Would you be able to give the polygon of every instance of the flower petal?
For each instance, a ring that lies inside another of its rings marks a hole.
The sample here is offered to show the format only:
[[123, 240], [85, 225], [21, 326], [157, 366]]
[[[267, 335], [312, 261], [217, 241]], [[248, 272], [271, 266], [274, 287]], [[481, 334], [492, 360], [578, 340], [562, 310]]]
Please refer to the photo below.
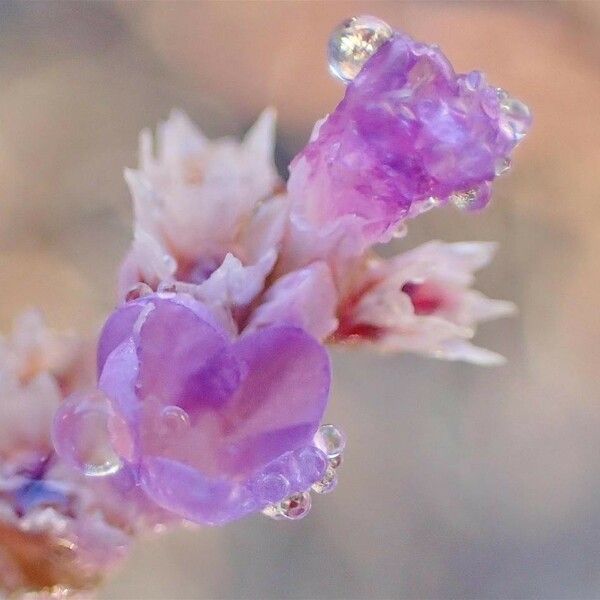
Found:
[[231, 402], [223, 411], [226, 420], [234, 424], [227, 437], [229, 469], [247, 473], [286, 452], [309, 442], [316, 431], [323, 415], [328, 400], [330, 385], [330, 360], [324, 347], [302, 330], [289, 327], [273, 327], [247, 335], [234, 344], [231, 351], [246, 365], [247, 373]]
[[[140, 363], [139, 382], [141, 397], [153, 396], [159, 399], [165, 405], [177, 403], [188, 378], [200, 369], [211, 356], [226, 345], [226, 336], [205, 318], [208, 312], [198, 303], [188, 300], [187, 305], [173, 299], [153, 297], [149, 304], [152, 308], [141, 325], [137, 342], [137, 350]], [[196, 312], [190, 309], [190, 305], [196, 307]]]
[[245, 330], [246, 333], [269, 326], [284, 325], [298, 327], [320, 340], [326, 339], [337, 327], [336, 313], [338, 297], [330, 270], [325, 262], [317, 262], [304, 269], [292, 272], [278, 279], [267, 292], [262, 303], [254, 311], [250, 321]]
[[132, 336], [134, 325], [138, 318], [143, 308], [142, 304], [136, 303], [122, 307], [111, 314], [103, 326], [99, 339], [97, 349], [97, 370], [99, 377], [102, 372], [105, 362], [112, 351], [118, 346]]

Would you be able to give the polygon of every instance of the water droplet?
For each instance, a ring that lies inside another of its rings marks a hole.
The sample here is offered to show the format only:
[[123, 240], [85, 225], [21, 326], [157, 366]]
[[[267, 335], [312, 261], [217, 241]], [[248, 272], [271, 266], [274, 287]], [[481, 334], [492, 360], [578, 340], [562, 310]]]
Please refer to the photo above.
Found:
[[279, 501], [289, 493], [289, 482], [281, 473], [268, 473], [256, 480], [255, 489], [260, 501], [273, 503]]
[[466, 88], [471, 91], [475, 91], [481, 89], [485, 84], [485, 75], [481, 71], [473, 70], [466, 75], [464, 79]]
[[151, 287], [145, 283], [141, 282], [130, 288], [125, 297], [126, 302], [132, 301], [153, 293], [153, 291]]
[[87, 475], [94, 476], [103, 476], [115, 474], [122, 467], [122, 461], [114, 448], [111, 429], [111, 421], [114, 416], [110, 402], [99, 390], [85, 395], [75, 394], [68, 398], [60, 407], [55, 417], [53, 428], [53, 441], [58, 454], [67, 462]]
[[333, 458], [341, 454], [345, 447], [345, 437], [343, 433], [334, 426], [329, 424], [324, 424], [318, 430], [314, 438], [315, 445], [319, 448], [326, 454], [328, 458]]
[[273, 504], [266, 507], [262, 510], [263, 514], [268, 517], [275, 520], [281, 520], [285, 518], [281, 510], [281, 506], [278, 502], [277, 504]]
[[476, 196], [475, 190], [468, 190], [470, 191], [455, 193], [450, 196], [450, 200], [457, 208], [464, 209], [468, 209], [470, 205], [474, 200]]
[[329, 460], [329, 464], [332, 468], [336, 469], [340, 467], [342, 465], [343, 461], [342, 455], [341, 454], [335, 457], [334, 457]]
[[325, 494], [329, 493], [334, 490], [337, 485], [338, 481], [337, 474], [333, 467], [329, 466], [321, 480], [313, 484], [312, 487], [313, 491], [320, 494]]
[[293, 454], [295, 460], [294, 481], [297, 489], [307, 489], [316, 480], [320, 479], [326, 471], [328, 465], [328, 461], [327, 457], [321, 449], [314, 446], [308, 446], [294, 451]]
[[495, 176], [499, 176], [503, 174], [509, 170], [511, 165], [511, 160], [507, 156], [502, 158], [498, 158], [495, 163]]
[[373, 16], [356, 16], [345, 21], [336, 28], [331, 34], [328, 45], [328, 59], [330, 71], [333, 75], [346, 83], [354, 79], [358, 74], [364, 64], [377, 50], [383, 44], [392, 37], [393, 31], [387, 23]]
[[165, 433], [179, 433], [190, 427], [190, 419], [188, 413], [180, 407], [172, 405], [170, 405], [163, 408], [161, 412], [161, 416], [162, 424], [165, 429]]
[[501, 102], [507, 99], [509, 96], [508, 92], [502, 88], [498, 87], [497, 89], [496, 87], [496, 95], [499, 101]]
[[531, 113], [527, 105], [515, 98], [508, 96], [500, 101], [500, 106], [503, 117], [501, 121], [501, 125], [505, 131], [516, 143], [523, 139], [531, 124]]
[[418, 208], [421, 214], [429, 211], [437, 207], [440, 203], [439, 199], [433, 197], [429, 197], [421, 202]]
[[491, 185], [489, 182], [485, 182], [478, 187], [469, 190], [452, 194], [449, 199], [458, 208], [464, 210], [477, 210], [483, 208], [488, 204], [491, 197]]
[[281, 514], [285, 519], [292, 520], [298, 520], [306, 516], [311, 507], [311, 498], [310, 493], [306, 492], [295, 494], [287, 498], [280, 503], [280, 510]]

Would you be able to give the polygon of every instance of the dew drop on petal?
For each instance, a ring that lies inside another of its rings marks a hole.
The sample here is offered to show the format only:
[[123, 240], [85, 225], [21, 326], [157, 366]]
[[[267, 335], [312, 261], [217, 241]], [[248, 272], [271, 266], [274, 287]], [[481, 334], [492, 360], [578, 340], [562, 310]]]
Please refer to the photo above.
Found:
[[456, 207], [462, 210], [472, 211], [482, 209], [489, 203], [491, 196], [491, 185], [488, 181], [476, 188], [452, 194], [449, 199]]
[[502, 102], [502, 101], [506, 100], [509, 96], [508, 92], [502, 88], [498, 87], [495, 91], [496, 91], [496, 95], [498, 100]]
[[150, 294], [153, 292], [152, 288], [145, 283], [141, 282], [130, 288], [125, 297], [126, 302], [133, 301]]
[[504, 157], [496, 159], [494, 167], [495, 167], [495, 176], [499, 176], [505, 173], [510, 169], [511, 163], [511, 159], [507, 157]]
[[295, 494], [287, 498], [280, 503], [280, 511], [284, 518], [290, 520], [298, 520], [306, 516], [310, 510], [311, 506], [311, 498], [310, 493], [306, 492]]
[[321, 449], [314, 446], [308, 446], [295, 450], [293, 453], [295, 464], [295, 483], [298, 487], [295, 489], [306, 489], [310, 487], [312, 483], [320, 479], [324, 474], [328, 465], [328, 458]]
[[343, 459], [341, 454], [335, 457], [334, 457], [329, 460], [329, 464], [332, 468], [337, 469], [342, 465]]
[[387, 23], [373, 16], [357, 16], [349, 19], [340, 24], [331, 34], [328, 45], [328, 57], [329, 67], [332, 74], [346, 83], [354, 79], [367, 61], [377, 50], [383, 44], [392, 37], [393, 31]]
[[440, 203], [439, 199], [433, 197], [429, 197], [420, 203], [418, 207], [421, 214], [429, 211], [437, 207]]
[[471, 205], [475, 201], [476, 197], [476, 191], [474, 190], [467, 191], [455, 193], [450, 196], [450, 200], [457, 208], [465, 210], [469, 209]]
[[281, 473], [267, 473], [260, 477], [259, 477], [255, 484], [256, 492], [260, 502], [278, 502], [289, 493], [289, 481]]
[[321, 480], [318, 481], [312, 485], [312, 490], [320, 494], [325, 494], [329, 493], [334, 490], [337, 485], [338, 481], [337, 474], [335, 470], [332, 466], [329, 466]]
[[525, 136], [531, 124], [531, 113], [527, 105], [515, 98], [509, 96], [500, 100], [500, 106], [503, 118], [501, 122], [502, 129], [517, 143]]
[[115, 474], [122, 467], [122, 460], [115, 450], [111, 428], [111, 421], [114, 414], [108, 398], [98, 391], [87, 394], [74, 394], [65, 401], [58, 410], [54, 420], [53, 431], [53, 440], [58, 454], [67, 462], [85, 474], [91, 476], [105, 476]]
[[280, 504], [279, 503], [273, 504], [266, 507], [262, 510], [263, 514], [268, 517], [275, 520], [281, 520], [285, 518], [285, 517], [282, 513]]
[[343, 451], [345, 447], [345, 437], [343, 433], [334, 426], [330, 424], [324, 424], [319, 429], [315, 435], [314, 439], [315, 445], [325, 453], [329, 459], [339, 456]]
[[473, 91], [482, 89], [486, 82], [484, 73], [477, 70], [473, 70], [464, 77], [465, 84], [468, 90]]
[[163, 408], [161, 412], [161, 417], [163, 428], [165, 429], [165, 433], [180, 433], [186, 430], [190, 425], [190, 419], [188, 413], [180, 407], [172, 405], [170, 405]]

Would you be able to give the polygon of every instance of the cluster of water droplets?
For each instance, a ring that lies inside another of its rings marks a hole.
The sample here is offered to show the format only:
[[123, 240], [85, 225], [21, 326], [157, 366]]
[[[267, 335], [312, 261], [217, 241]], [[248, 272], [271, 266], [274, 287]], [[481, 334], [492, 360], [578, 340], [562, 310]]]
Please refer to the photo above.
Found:
[[342, 463], [342, 455], [345, 448], [345, 436], [339, 429], [330, 424], [324, 424], [319, 428], [313, 440], [315, 445], [327, 458], [327, 466], [324, 473], [320, 479], [313, 483], [309, 489], [291, 495], [278, 502], [269, 505], [261, 511], [267, 516], [276, 520], [298, 520], [307, 515], [312, 505], [311, 491], [318, 494], [327, 494], [334, 490], [338, 482], [337, 470]]
[[[524, 138], [531, 123], [531, 112], [527, 105], [518, 99], [510, 96], [504, 89], [498, 87], [497, 92], [500, 113], [498, 117], [501, 130], [506, 137], [516, 145]], [[473, 189], [455, 193], [451, 195], [450, 200], [457, 208], [468, 210], [476, 208], [486, 204], [487, 200], [483, 195], [489, 195], [489, 189], [483, 188], [481, 189]], [[501, 176], [511, 168], [511, 159], [506, 156], [497, 159], [495, 165], [495, 177]]]

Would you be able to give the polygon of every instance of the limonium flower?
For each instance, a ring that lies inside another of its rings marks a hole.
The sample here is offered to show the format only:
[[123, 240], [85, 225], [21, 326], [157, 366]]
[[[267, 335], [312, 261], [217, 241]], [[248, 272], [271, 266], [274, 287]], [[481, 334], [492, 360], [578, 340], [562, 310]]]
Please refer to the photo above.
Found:
[[470, 341], [474, 335], [478, 323], [512, 314], [517, 309], [512, 302], [490, 299], [471, 288], [475, 271], [487, 265], [491, 260], [496, 249], [496, 244], [483, 242], [455, 243], [430, 242], [389, 260], [375, 259], [368, 261], [362, 273], [354, 282], [355, 287], [340, 305], [340, 325], [334, 336], [337, 341], [370, 343], [380, 350], [415, 352], [442, 359], [461, 360], [486, 365], [501, 364], [505, 359], [496, 353], [474, 346]]
[[[288, 189], [292, 203], [293, 221], [301, 236], [306, 237], [306, 230], [312, 230], [317, 240], [324, 226], [331, 231], [340, 220], [353, 226], [350, 234], [359, 253], [375, 242], [387, 242], [403, 220], [433, 206], [453, 201], [472, 210], [484, 207], [490, 199], [492, 181], [510, 165], [510, 153], [529, 129], [531, 118], [526, 106], [503, 91], [488, 84], [484, 75], [478, 71], [458, 75], [438, 46], [420, 43], [397, 31], [372, 56], [348, 85], [344, 98], [332, 113], [317, 125], [310, 142], [291, 163]], [[356, 239], [356, 226], [362, 238]]]
[[[114, 312], [104, 327], [99, 344], [99, 389], [108, 397], [105, 435], [115, 451], [117, 460], [129, 466], [136, 475], [137, 481], [151, 501], [185, 519], [200, 523], [219, 524], [259, 510], [296, 492], [304, 492], [321, 479], [327, 467], [327, 457], [313, 443], [329, 396], [330, 368], [327, 352], [315, 339], [297, 327], [268, 327], [233, 338], [204, 305], [185, 294], [158, 293], [133, 301]], [[76, 461], [81, 449], [59, 440], [77, 440], [85, 424], [77, 410], [82, 403], [78, 398], [74, 407], [68, 401], [59, 412], [55, 432], [61, 454]]]
[[363, 343], [385, 351], [410, 352], [489, 365], [501, 363], [501, 357], [470, 343], [480, 322], [512, 313], [512, 303], [488, 299], [473, 289], [474, 273], [490, 261], [496, 246], [480, 242], [449, 244], [434, 241], [386, 260], [378, 256], [375, 246], [406, 230], [406, 222], [432, 207], [449, 203], [470, 209], [482, 208], [489, 200], [492, 181], [507, 167], [513, 148], [529, 127], [530, 116], [525, 106], [487, 83], [481, 72], [457, 75], [439, 48], [419, 43], [384, 26], [389, 33], [348, 86], [345, 98], [329, 116], [317, 124], [306, 148], [292, 162], [287, 189], [277, 175], [273, 162], [274, 113], [267, 109], [241, 142], [230, 138], [209, 141], [182, 112], [173, 112], [154, 138], [148, 131], [141, 134], [139, 168], [125, 173], [134, 201], [134, 240], [120, 270], [119, 304], [106, 321], [97, 344], [97, 383], [88, 389], [78, 389], [58, 405], [52, 435], [62, 463], [106, 482], [131, 504], [146, 524], [193, 522], [218, 525], [261, 511], [275, 518], [300, 518], [310, 508], [310, 490], [323, 494], [334, 488], [345, 440], [337, 428], [323, 423], [330, 392], [331, 374], [326, 344]]
[[126, 178], [133, 196], [135, 213], [134, 242], [121, 270], [120, 287], [122, 297], [140, 281], [156, 289], [159, 283], [177, 282], [189, 284], [188, 290], [219, 309], [226, 307], [247, 306], [263, 288], [265, 279], [275, 264], [287, 214], [287, 200], [274, 194], [279, 181], [273, 161], [275, 112], [267, 109], [240, 143], [231, 137], [209, 142], [183, 113], [175, 111], [158, 129], [155, 154], [151, 132], [145, 130], [140, 137], [140, 167], [136, 170], [126, 170]]
[[509, 167], [512, 150], [530, 128], [528, 107], [488, 83], [480, 71], [458, 74], [438, 47], [422, 44], [373, 17], [360, 17], [343, 24], [330, 39], [330, 68], [349, 84], [342, 102], [316, 125], [309, 143], [292, 162], [287, 187], [278, 176], [273, 161], [275, 114], [267, 108], [243, 139], [208, 140], [183, 112], [174, 111], [153, 136], [148, 130], [141, 133], [139, 167], [125, 171], [134, 206], [133, 242], [120, 268], [117, 308], [107, 317], [97, 342], [95, 379], [88, 344], [50, 332], [36, 314], [24, 315], [11, 338], [0, 340], [0, 579], [1, 592], [55, 594], [90, 588], [125, 557], [133, 536], [190, 522], [218, 526], [260, 511], [275, 519], [299, 519], [309, 512], [312, 492], [324, 494], [334, 489], [346, 439], [335, 426], [323, 423], [331, 388], [331, 368], [326, 344], [364, 344], [383, 351], [415, 352], [432, 357], [492, 365], [504, 359], [471, 343], [480, 322], [514, 313], [513, 303], [490, 299], [473, 289], [474, 273], [491, 262], [495, 244], [430, 242], [386, 260], [377, 254], [377, 245], [407, 232], [407, 222], [429, 209], [451, 203], [466, 209], [481, 209], [489, 202], [494, 179]]
[[129, 524], [110, 490], [99, 491], [87, 478], [65, 465], [55, 454], [51, 439], [51, 429], [54, 412], [62, 403], [64, 394], [89, 381], [90, 370], [86, 368], [85, 345], [74, 336], [57, 334], [47, 328], [38, 313], [30, 312], [19, 317], [11, 336], [0, 341], [0, 590], [9, 593], [24, 593], [30, 590], [89, 587], [95, 585], [105, 571], [123, 558], [130, 541]]

